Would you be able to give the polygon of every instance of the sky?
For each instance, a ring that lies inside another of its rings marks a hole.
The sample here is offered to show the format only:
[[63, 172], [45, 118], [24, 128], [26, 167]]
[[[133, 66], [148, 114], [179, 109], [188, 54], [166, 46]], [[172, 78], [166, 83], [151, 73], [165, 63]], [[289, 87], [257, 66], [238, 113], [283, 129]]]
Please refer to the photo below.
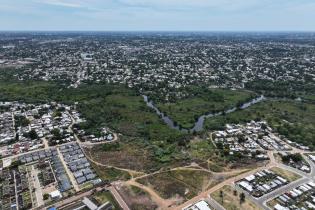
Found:
[[0, 0], [0, 31], [13, 30], [45, 30], [78, 31], [315, 31], [315, 0]]

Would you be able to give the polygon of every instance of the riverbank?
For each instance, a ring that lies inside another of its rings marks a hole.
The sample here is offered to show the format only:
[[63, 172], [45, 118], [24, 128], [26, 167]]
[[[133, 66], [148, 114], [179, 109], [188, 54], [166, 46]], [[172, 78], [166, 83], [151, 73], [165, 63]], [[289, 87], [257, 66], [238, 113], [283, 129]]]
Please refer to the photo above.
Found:
[[153, 101], [148, 98], [148, 96], [144, 95], [143, 96], [144, 100], [147, 106], [155, 111], [158, 116], [163, 120], [165, 124], [167, 124], [170, 128], [175, 129], [179, 131], [187, 133], [198, 132], [202, 131], [204, 127], [204, 123], [205, 119], [222, 115], [231, 113], [236, 111], [239, 109], [246, 109], [253, 105], [265, 100], [265, 96], [260, 96], [250, 100], [244, 103], [236, 105], [223, 111], [206, 111], [208, 112], [197, 117], [194, 123], [190, 128], [186, 128], [179, 124], [175, 121], [169, 116], [163, 112], [155, 105]]

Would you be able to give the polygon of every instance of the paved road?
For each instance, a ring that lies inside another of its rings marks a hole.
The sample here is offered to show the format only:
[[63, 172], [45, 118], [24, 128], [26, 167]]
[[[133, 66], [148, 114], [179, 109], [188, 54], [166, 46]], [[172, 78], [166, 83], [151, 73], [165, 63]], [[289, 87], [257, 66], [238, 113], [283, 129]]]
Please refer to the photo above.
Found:
[[[72, 203], [79, 200], [80, 199], [84, 197], [87, 197], [91, 195], [94, 191], [94, 189], [91, 190], [86, 192], [81, 193], [77, 195], [72, 196], [66, 199], [64, 199], [53, 204], [47, 207], [51, 207], [53, 206], [57, 208], [57, 209], [62, 206]], [[44, 209], [46, 209], [42, 207], [44, 206], [40, 207], [41, 210]]]
[[270, 208], [266, 206], [260, 204], [262, 203], [260, 202], [255, 198], [252, 196], [246, 191], [245, 191], [237, 185], [233, 184], [235, 185], [233, 185], [236, 190], [240, 192], [242, 192], [246, 195], [246, 199], [248, 199], [259, 207], [265, 210], [270, 210]]
[[291, 189], [299, 186], [312, 180], [309, 179], [307, 178], [303, 178], [293, 182], [289, 183], [289, 184], [282, 187], [274, 191], [263, 196], [256, 200], [262, 206], [266, 206], [266, 202], [286, 192], [291, 190]]
[[310, 173], [306, 173], [299, 170], [280, 163], [279, 164], [280, 167], [285, 169], [296, 173], [302, 176], [302, 178], [288, 184], [270, 193], [265, 195], [258, 199], [254, 199], [259, 203], [260, 206], [264, 207], [264, 209], [271, 209], [265, 204], [270, 200], [271, 200], [284, 193], [290, 191], [290, 190], [299, 186], [303, 184], [311, 181], [315, 181], [315, 165], [312, 161], [308, 159], [305, 154], [302, 154], [305, 160], [307, 161], [311, 168], [311, 172]]
[[[197, 196], [184, 204], [179, 206], [181, 208], [188, 205], [196, 202], [196, 201], [206, 197], [204, 194], [206, 193], [209, 195], [211, 190], [212, 192], [223, 185], [229, 184], [233, 184], [237, 180], [241, 179], [250, 174], [257, 172], [258, 170], [267, 169], [274, 167], [277, 167], [285, 169], [301, 175], [303, 177], [299, 179], [284, 186], [257, 199], [245, 192], [248, 198], [261, 207], [266, 210], [271, 210], [266, 204], [266, 202], [290, 190], [295, 187], [300, 186], [300, 185], [313, 180], [315, 181], [315, 164], [311, 161], [309, 159], [305, 158], [311, 167], [311, 173], [304, 173], [297, 169], [287, 166], [276, 161], [273, 155], [274, 151], [269, 151], [268, 154], [270, 160], [269, 164], [264, 167], [261, 167], [256, 169], [227, 180], [219, 184], [213, 188]], [[220, 210], [225, 209], [212, 199], [211, 198], [206, 200], [215, 208]], [[239, 190], [244, 192], [241, 188], [235, 187]], [[175, 208], [178, 209], [180, 208]]]
[[[37, 149], [29, 151], [22, 153], [21, 153], [14, 155], [2, 158], [4, 159], [2, 160], [12, 159], [16, 158], [22, 155], [29, 154], [35, 152], [46, 150], [45, 148], [41, 148]], [[50, 147], [46, 149], [49, 149], [56, 148], [62, 145], [63, 147], [63, 145], [72, 144], [75, 142], [73, 140], [72, 142], [62, 143], [64, 144], [53, 146], [48, 146]]]
[[76, 192], [78, 192], [80, 190], [78, 185], [74, 177], [72, 172], [69, 169], [65, 161], [64, 160], [63, 156], [60, 151], [58, 147], [57, 149], [58, 155], [63, 165], [68, 176], [69, 177], [72, 184]]
[[208, 197], [206, 200], [210, 205], [212, 207], [216, 210], [225, 210], [225, 208], [219, 204], [219, 203], [209, 196]]
[[307, 163], [309, 164], [311, 169], [311, 173], [309, 175], [310, 178], [315, 180], [315, 165], [313, 161], [308, 158], [310, 157], [308, 157], [304, 154], [302, 154], [302, 155]]
[[174, 208], [174, 209], [179, 210], [191, 204], [198, 202], [199, 200], [207, 198], [209, 195], [210, 194], [218, 190], [223, 187], [223, 186], [232, 184], [237, 181], [246, 177], [256, 172], [270, 167], [271, 166], [263, 166], [241, 174], [234, 177], [228, 179], [216, 185], [210, 189], [201, 193], [197, 196]]
[[269, 193], [262, 196], [263, 197], [256, 198], [252, 196], [247, 192], [242, 189], [236, 185], [235, 184], [235, 189], [237, 189], [237, 190], [245, 193], [246, 197], [259, 206], [266, 210], [270, 210], [270, 208], [265, 204], [270, 200], [271, 200], [284, 193], [291, 190], [291, 189], [299, 186], [312, 180], [308, 179], [310, 178], [304, 177], [302, 178], [297, 180], [281, 187]]

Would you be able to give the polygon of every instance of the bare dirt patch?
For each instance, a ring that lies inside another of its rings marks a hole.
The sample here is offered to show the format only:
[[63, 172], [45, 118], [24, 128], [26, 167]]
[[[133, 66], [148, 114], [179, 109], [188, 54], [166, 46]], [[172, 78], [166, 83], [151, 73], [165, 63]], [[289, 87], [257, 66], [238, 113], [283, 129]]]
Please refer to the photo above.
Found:
[[136, 180], [140, 183], [149, 187], [158, 193], [162, 198], [166, 199], [170, 199], [177, 198], [176, 200], [180, 200], [185, 201], [190, 199], [194, 197], [200, 193], [208, 189], [225, 180], [227, 176], [214, 174], [207, 171], [191, 168], [181, 169], [177, 169], [156, 174], [155, 174]]
[[121, 186], [117, 187], [117, 189], [120, 194], [129, 207], [133, 210], [153, 210], [158, 208], [159, 207], [155, 204], [147, 193], [141, 189], [135, 186], [130, 186], [124, 185], [122, 184]]

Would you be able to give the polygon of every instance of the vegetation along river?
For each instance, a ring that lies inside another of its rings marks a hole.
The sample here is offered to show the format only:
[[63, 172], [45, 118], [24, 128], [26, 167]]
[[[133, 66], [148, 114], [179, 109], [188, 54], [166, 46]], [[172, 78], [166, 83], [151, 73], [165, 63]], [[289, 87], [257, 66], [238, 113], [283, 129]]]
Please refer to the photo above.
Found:
[[262, 95], [247, 102], [242, 105], [243, 106], [238, 107], [234, 107], [227, 110], [214, 113], [201, 115], [195, 123], [193, 127], [189, 129], [185, 128], [183, 128], [179, 125], [174, 122], [170, 117], [166, 115], [157, 108], [154, 104], [152, 100], [149, 100], [148, 96], [144, 95], [143, 94], [144, 102], [145, 100], [147, 106], [155, 110], [155, 111], [168, 126], [174, 129], [184, 132], [198, 132], [203, 130], [203, 127], [205, 119], [226, 114], [233, 112], [234, 112], [238, 109], [245, 109], [251, 106], [264, 100], [266, 98]]

